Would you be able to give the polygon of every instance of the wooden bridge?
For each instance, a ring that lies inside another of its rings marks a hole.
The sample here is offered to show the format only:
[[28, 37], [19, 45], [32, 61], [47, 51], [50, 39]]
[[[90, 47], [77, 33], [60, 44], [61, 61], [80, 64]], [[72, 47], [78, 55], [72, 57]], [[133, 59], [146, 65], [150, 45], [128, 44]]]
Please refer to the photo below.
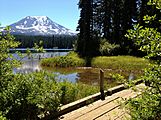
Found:
[[[122, 109], [119, 103], [125, 101], [122, 99], [127, 99], [137, 97], [145, 87], [145, 85], [144, 84], [140, 84], [135, 86], [140, 90], [136, 92], [135, 93], [132, 89], [132, 88], [122, 90], [113, 94], [109, 96], [105, 97], [105, 100], [97, 100], [97, 101], [93, 103], [80, 108], [72, 111], [61, 116], [60, 117], [59, 119], [62, 120], [123, 120], [130, 117], [127, 113], [128, 111], [123, 108]], [[66, 108], [68, 106], [67, 104]], [[62, 109], [64, 109], [63, 107]]]

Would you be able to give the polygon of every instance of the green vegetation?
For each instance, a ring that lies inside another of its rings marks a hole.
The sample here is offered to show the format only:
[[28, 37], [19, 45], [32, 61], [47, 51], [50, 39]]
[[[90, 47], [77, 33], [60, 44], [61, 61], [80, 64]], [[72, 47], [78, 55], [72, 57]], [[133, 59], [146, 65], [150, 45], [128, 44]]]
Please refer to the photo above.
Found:
[[6, 117], [3, 116], [1, 112], [0, 113], [0, 120], [7, 120]]
[[144, 60], [146, 59], [130, 56], [111, 56], [109, 57], [103, 56], [99, 57], [97, 57], [93, 58], [92, 63], [92, 67], [97, 67], [106, 69], [117, 70], [130, 71], [134, 70], [135, 71], [140, 71], [146, 68], [147, 68], [148, 64], [149, 64], [148, 60]]
[[52, 114], [59, 111], [60, 105], [63, 105], [74, 101], [80, 99], [98, 92], [99, 89], [97, 87], [93, 87], [88, 85], [80, 84], [82, 83], [74, 84], [66, 81], [62, 82], [56, 82], [53, 75], [46, 72], [39, 72], [37, 73], [28, 74], [26, 75], [22, 74], [18, 74], [14, 76], [13, 75], [12, 81], [10, 81], [5, 89], [0, 94], [1, 101], [0, 102], [0, 110], [4, 112], [2, 113], [9, 119], [23, 119], [27, 118], [32, 119], [37, 119], [37, 118], [42, 116], [47, 117], [46, 113], [48, 112], [48, 113]]
[[103, 39], [100, 41], [100, 45], [99, 50], [101, 54], [101, 55], [105, 56], [106, 55], [113, 55], [117, 50], [117, 48], [118, 50], [120, 46], [119, 45], [111, 44], [105, 39]]
[[5, 88], [4, 87], [2, 92], [1, 90], [0, 97], [1, 98], [0, 105], [0, 109], [6, 117], [8, 119], [38, 119], [41, 114], [45, 117], [47, 116], [47, 112], [51, 113], [56, 112], [59, 110], [60, 104], [60, 100], [61, 92], [57, 84], [54, 80], [53, 76], [44, 72], [39, 72], [41, 73], [36, 73], [24, 75], [25, 74], [19, 74], [13, 75], [11, 80]]
[[[75, 45], [77, 52], [80, 56], [85, 58], [85, 60], [81, 58], [75, 53], [71, 52], [66, 56], [56, 57], [48, 59], [43, 59], [40, 65], [52, 67], [81, 67], [87, 65], [91, 65], [92, 67], [105, 69], [105, 79], [110, 77], [110, 82], [116, 82], [117, 84], [128, 79], [129, 74], [142, 71], [146, 67], [145, 74], [142, 79], [148, 87], [138, 98], [130, 99], [127, 104], [132, 119], [137, 120], [161, 120], [161, 53], [161, 30], [160, 26], [161, 6], [161, 0], [154, 0], [149, 2], [147, 7], [148, 0], [121, 0], [123, 1], [115, 0], [111, 1], [103, 0], [80, 0], [79, 3], [80, 13], [81, 11], [78, 29], [79, 31], [77, 44]], [[98, 92], [98, 87], [85, 85], [81, 83], [74, 84], [66, 81], [62, 82], [55, 81], [55, 75], [45, 72], [37, 72], [29, 74], [13, 74], [13, 68], [20, 66], [19, 62], [13, 58], [12, 54], [9, 53], [9, 49], [18, 47], [20, 43], [15, 41], [14, 37], [10, 35], [8, 26], [4, 34], [0, 33], [0, 119], [4, 120], [7, 119], [13, 120], [18, 119], [18, 120], [25, 119], [46, 119], [50, 116], [54, 116], [59, 110], [60, 106], [92, 94]], [[22, 42], [21, 47], [33, 47], [34, 43], [43, 38], [44, 46], [49, 48], [56, 47], [55, 45], [62, 46], [58, 48], [70, 48], [74, 42], [73, 38], [64, 42], [55, 39], [61, 39], [61, 37], [52, 36], [51, 38], [41, 37], [34, 38], [32, 35], [30, 41], [24, 39], [28, 37], [17, 36], [16, 40]], [[113, 55], [130, 54], [138, 56], [143, 55], [138, 50], [139, 46], [142, 52], [147, 54], [146, 58], [151, 61], [151, 65], [148, 67], [149, 61], [144, 59], [129, 56], [97, 57], [93, 57], [101, 54], [104, 55]], [[128, 29], [128, 35], [124, 36]], [[99, 41], [105, 38], [105, 41]], [[148, 14], [151, 16], [143, 16]], [[130, 40], [128, 42], [126, 37]], [[62, 41], [65, 41], [64, 37]], [[8, 60], [9, 57], [12, 60]], [[41, 48], [37, 50], [42, 50]], [[132, 29], [133, 24], [134, 28]]]
[[[141, 50], [147, 53], [147, 54], [146, 58], [152, 60], [152, 62], [149, 68], [145, 70], [145, 74], [142, 78], [144, 82], [148, 87], [142, 93], [138, 98], [130, 99], [127, 103], [127, 107], [130, 112], [131, 118], [134, 120], [160, 120], [161, 118], [161, 58], [161, 53], [160, 55], [161, 49], [161, 34], [159, 29], [155, 29], [156, 22], [156, 20], [158, 24], [160, 21], [159, 16], [155, 15], [154, 15], [155, 11], [152, 11], [154, 16], [149, 16], [148, 15], [144, 17], [144, 21], [146, 25], [146, 27], [144, 27], [140, 25], [136, 25], [135, 24], [134, 29], [128, 30], [128, 34], [126, 36], [130, 39], [131, 39], [135, 40], [135, 44], [139, 45]], [[159, 12], [160, 13], [161, 13], [160, 8], [161, 10], [161, 0], [154, 0], [152, 1], [150, 0], [148, 4], [152, 6], [154, 8], [158, 8]]]
[[[92, 63], [92, 67], [96, 68], [95, 67], [104, 69], [105, 73], [105, 81], [106, 81], [108, 86], [107, 88], [116, 86], [116, 85], [125, 83], [126, 82], [130, 79], [134, 79], [135, 80], [140, 78], [143, 74], [144, 69], [148, 68], [149, 64], [150, 64], [149, 61], [143, 58], [141, 58], [130, 56], [108, 56], [110, 57], [104, 56], [99, 56], [101, 57], [97, 57], [93, 58]], [[122, 77], [122, 80], [118, 80], [121, 79]], [[132, 78], [129, 77], [131, 76]], [[108, 84], [109, 83], [111, 84]]]
[[[143, 58], [141, 58], [130, 56], [111, 56], [109, 57], [105, 56], [101, 56], [99, 57], [94, 57], [92, 60], [92, 64], [91, 66], [95, 68], [101, 68], [106, 69], [117, 70], [132, 71], [132, 70], [136, 71], [140, 71], [148, 67], [149, 61]], [[41, 64], [42, 66], [55, 67], [81, 67], [85, 66], [85, 60], [79, 57], [76, 53], [72, 52], [71, 52], [66, 56], [62, 56], [50, 58], [43, 59], [41, 60]]]
[[[141, 58], [130, 56], [111, 56], [109, 57], [105, 56], [101, 56], [99, 57], [94, 57], [92, 60], [92, 65], [90, 65], [94, 68], [98, 68], [107, 69], [115, 71], [130, 71], [128, 72], [135, 71], [142, 71], [149, 66], [149, 61], [143, 58]], [[41, 60], [41, 64], [42, 66], [51, 67], [60, 67], [64, 68], [71, 67], [84, 67], [85, 65], [85, 60], [84, 60], [77, 55], [76, 53], [72, 52], [71, 52], [66, 56], [64, 56], [49, 58]]]
[[60, 83], [60, 84], [62, 92], [61, 100], [61, 104], [66, 104], [79, 99], [86, 97], [95, 93], [99, 92], [99, 90], [98, 86], [84, 85], [86, 84], [79, 83], [75, 83], [75, 84], [65, 81], [63, 82]]
[[85, 61], [81, 58], [79, 58], [77, 54], [73, 52], [70, 52], [68, 55], [64, 56], [59, 56], [51, 58], [43, 59], [41, 60], [41, 64], [42, 66], [55, 67], [75, 67], [79, 66], [80, 67], [85, 65]]
[[[91, 80], [95, 81], [96, 82], [100, 82], [97, 80], [99, 75], [99, 70], [101, 67], [104, 71], [105, 75], [105, 81], [106, 85], [105, 85], [108, 90], [109, 87], [113, 87], [115, 86], [123, 83], [129, 79], [129, 76], [132, 76], [132, 79], [136, 79], [140, 78], [143, 74], [144, 69], [149, 67], [149, 61], [143, 58], [134, 57], [130, 56], [112, 56], [108, 57], [106, 56], [94, 57], [92, 60], [92, 69], [89, 70], [83, 69], [83, 66], [85, 66], [85, 60], [78, 58], [80, 57], [73, 52], [68, 55], [63, 57], [59, 57], [43, 59], [41, 62], [42, 67], [44, 67], [50, 71], [57, 71], [63, 74], [67, 74], [75, 72], [77, 72], [81, 78], [80, 81], [87, 84], [91, 84]], [[68, 58], [70, 56], [75, 56], [75, 59], [71, 59], [67, 60], [61, 64], [60, 63], [61, 59]], [[72, 63], [71, 65], [71, 62], [76, 63], [80, 59], [81, 59], [81, 60], [83, 64], [75, 64], [74, 67]], [[125, 80], [116, 80], [120, 78], [119, 75], [125, 78], [123, 79]], [[57, 62], [56, 60], [58, 60], [58, 64]], [[70, 63], [66, 63], [69, 62], [70, 62]], [[82, 70], [81, 68], [82, 66]]]
[[19, 61], [15, 60], [13, 56], [9, 53], [9, 49], [12, 48], [17, 48], [20, 43], [14, 41], [14, 37], [9, 33], [10, 28], [8, 26], [6, 29], [6, 33], [2, 35], [0, 32], [0, 89], [0, 119], [4, 120], [8, 119], [13, 120], [17, 120], [28, 119], [32, 120], [41, 119], [46, 119], [50, 116], [54, 116], [59, 110], [60, 106], [63, 104], [65, 104], [97, 92], [97, 89], [94, 87], [82, 84], [74, 84], [67, 82], [57, 82], [54, 75], [50, 73], [41, 71], [42, 72], [36, 72], [28, 74], [14, 74], [12, 70], [16, 67], [20, 66], [20, 65]]

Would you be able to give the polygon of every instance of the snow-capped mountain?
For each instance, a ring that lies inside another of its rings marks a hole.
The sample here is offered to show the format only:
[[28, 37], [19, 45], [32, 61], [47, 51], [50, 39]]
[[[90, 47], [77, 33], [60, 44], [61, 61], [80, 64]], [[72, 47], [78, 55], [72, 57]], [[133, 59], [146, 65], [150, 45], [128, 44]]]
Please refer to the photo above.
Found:
[[76, 32], [66, 28], [61, 25], [58, 24], [54, 22], [49, 18], [46, 16], [28, 16], [15, 23], [8, 26], [11, 26], [11, 34], [16, 34], [33, 35], [76, 35]]

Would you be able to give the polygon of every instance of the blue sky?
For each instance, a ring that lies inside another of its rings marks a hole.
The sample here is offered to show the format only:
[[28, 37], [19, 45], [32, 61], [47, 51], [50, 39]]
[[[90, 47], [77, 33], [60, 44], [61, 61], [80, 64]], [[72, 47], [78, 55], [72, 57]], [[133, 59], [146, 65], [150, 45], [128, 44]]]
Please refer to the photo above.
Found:
[[78, 2], [80, 0], [0, 0], [0, 20], [1, 26], [4, 26], [9, 25], [27, 16], [47, 16], [55, 22], [56, 22], [61, 25], [72, 30], [76, 30], [77, 25], [79, 17]]

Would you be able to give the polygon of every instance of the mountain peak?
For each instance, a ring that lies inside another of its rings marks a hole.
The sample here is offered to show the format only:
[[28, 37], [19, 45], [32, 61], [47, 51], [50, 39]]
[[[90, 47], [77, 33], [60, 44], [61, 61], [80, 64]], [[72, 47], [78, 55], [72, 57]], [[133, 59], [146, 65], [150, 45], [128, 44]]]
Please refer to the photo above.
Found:
[[28, 16], [25, 18], [49, 18], [46, 16]]
[[46, 16], [28, 16], [24, 18], [27, 19], [33, 19], [42, 20], [47, 21], [45, 20], [50, 19]]
[[11, 32], [12, 34], [16, 34], [33, 35], [63, 35], [61, 34], [66, 35], [76, 35], [76, 32], [72, 31], [73, 30], [68, 29], [63, 26], [52, 21], [49, 17], [45, 16], [28, 16], [24, 18], [17, 22], [10, 25], [11, 27]]

